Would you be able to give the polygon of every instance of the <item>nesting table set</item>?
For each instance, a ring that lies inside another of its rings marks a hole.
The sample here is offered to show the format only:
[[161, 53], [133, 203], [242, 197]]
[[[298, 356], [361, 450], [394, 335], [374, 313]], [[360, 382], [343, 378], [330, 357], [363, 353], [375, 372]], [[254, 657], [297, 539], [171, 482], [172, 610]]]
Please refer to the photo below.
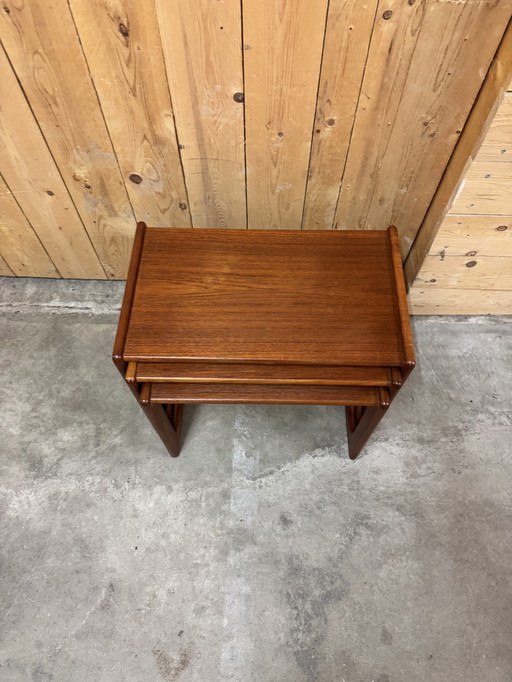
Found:
[[414, 366], [414, 352], [396, 227], [383, 231], [222, 230], [218, 229], [154, 228], [138, 223], [113, 355], [115, 363], [171, 455], [179, 455], [183, 405], [190, 403], [245, 403], [346, 405], [349, 458], [355, 459]]

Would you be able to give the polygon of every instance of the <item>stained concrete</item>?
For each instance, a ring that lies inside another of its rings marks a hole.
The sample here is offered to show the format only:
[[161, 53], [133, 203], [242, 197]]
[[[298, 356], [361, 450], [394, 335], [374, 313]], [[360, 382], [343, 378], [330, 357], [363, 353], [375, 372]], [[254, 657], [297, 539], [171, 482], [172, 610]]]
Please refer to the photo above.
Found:
[[358, 462], [348, 461], [342, 407], [195, 406], [186, 409], [184, 446], [179, 460], [169, 458], [109, 360], [122, 288], [119, 283], [4, 280], [0, 284], [2, 426], [0, 468], [1, 603], [0, 680], [11, 682], [212, 681], [318, 682], [509, 682], [512, 678], [512, 597], [511, 430], [512, 362], [511, 322], [505, 318], [415, 318], [414, 325], [419, 364]]

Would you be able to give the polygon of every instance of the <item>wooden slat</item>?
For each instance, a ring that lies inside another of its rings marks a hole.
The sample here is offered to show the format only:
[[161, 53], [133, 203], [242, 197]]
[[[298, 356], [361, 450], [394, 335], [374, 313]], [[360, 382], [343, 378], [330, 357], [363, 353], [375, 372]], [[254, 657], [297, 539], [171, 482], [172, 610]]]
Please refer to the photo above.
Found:
[[360, 92], [364, 66], [366, 61], [371, 33], [374, 21], [377, 0], [330, 0], [319, 88], [317, 101], [302, 227], [306, 229], [328, 229], [332, 227], [355, 114]]
[[415, 355], [414, 346], [410, 324], [406, 293], [405, 284], [400, 253], [400, 243], [397, 228], [394, 226], [389, 226], [388, 231], [394, 275], [396, 286], [396, 298], [402, 336], [403, 358], [404, 371], [403, 375], [405, 379], [415, 365]]
[[138, 363], [136, 362], [128, 362], [126, 368], [125, 376], [125, 380], [129, 383], [133, 383], [136, 382], [136, 378], [137, 368]]
[[512, 290], [512, 258], [508, 257], [472, 256], [448, 256], [442, 261], [436, 256], [428, 256], [415, 283], [420, 289], [435, 288], [484, 289], [493, 290]]
[[103, 0], [71, 0], [70, 5], [117, 157], [137, 219], [146, 221], [155, 226], [190, 227], [190, 215], [174, 126], [172, 107], [169, 95], [156, 12], [153, 0], [142, 3], [135, 0], [119, 0], [107, 3]]
[[466, 255], [489, 256], [512, 256], [512, 216], [449, 215], [445, 219], [431, 248], [429, 254], [441, 259], [447, 256], [462, 256]]
[[403, 242], [403, 254], [407, 253], [442, 175], [511, 14], [509, 0], [460, 2], [441, 2], [437, 0], [409, 3], [402, 0], [380, 0], [368, 59], [335, 221], [337, 228], [379, 229], [391, 224], [397, 225]]
[[262, 3], [258, 0], [243, 0], [245, 101], [248, 210], [248, 224], [250, 228], [298, 229], [301, 225], [317, 91], [327, 8], [327, 1], [306, 2], [299, 0], [272, 0]]
[[127, 276], [127, 284], [125, 288], [114, 346], [112, 356], [113, 360], [121, 374], [125, 375], [126, 365], [123, 359], [123, 355], [125, 342], [131, 315], [136, 283], [140, 264], [140, 260], [146, 231], [146, 226], [144, 222], [137, 223]]
[[504, 97], [495, 115], [475, 160], [479, 162], [512, 162], [512, 93], [507, 93]]
[[246, 228], [244, 146], [244, 104], [234, 100], [236, 93], [243, 93], [240, 0], [177, 2], [156, 0], [162, 42], [185, 174], [193, 227]]
[[[26, 217], [18, 214], [18, 219], [14, 219], [15, 209], [10, 209], [10, 229], [17, 229], [19, 237], [27, 236], [26, 242], [15, 246], [16, 236], [11, 234], [11, 248], [18, 250], [26, 264], [30, 263], [35, 276], [59, 276], [44, 253], [44, 248], [63, 277], [105, 279], [105, 274], [45, 141], [4, 52], [0, 46], [0, 143], [4, 149], [2, 156], [2, 174]], [[28, 237], [27, 219], [39, 238]], [[20, 261], [15, 261], [11, 267], [19, 274]], [[42, 250], [39, 239], [44, 246]]]
[[0, 276], [14, 276], [14, 272], [10, 269], [8, 265], [0, 255]]
[[[125, 380], [143, 382], [189, 382], [212, 383], [279, 384], [353, 385], [386, 386], [391, 384], [390, 369], [383, 367], [346, 367], [261, 364], [211, 363], [188, 363], [184, 362], [174, 363], [135, 363], [129, 362]], [[136, 377], [133, 376], [132, 365], [136, 365]]]
[[427, 211], [407, 258], [404, 267], [407, 285], [411, 286], [432, 244], [471, 159], [475, 157], [503, 97], [506, 87], [512, 76], [512, 21], [507, 28], [474, 106], [465, 125], [460, 139], [446, 168], [441, 181]]
[[482, 315], [486, 314], [503, 315], [512, 315], [512, 291], [457, 289], [446, 289], [438, 288], [424, 289], [414, 286], [409, 293], [409, 301], [412, 314], [417, 315]]
[[39, 240], [1, 176], [0, 177], [0, 254], [15, 275], [30, 277], [56, 277], [60, 276], [41, 244]]
[[452, 213], [462, 214], [505, 215], [512, 215], [512, 164], [507, 163], [473, 162], [468, 169], [460, 189], [456, 196], [450, 209]]
[[235, 386], [231, 384], [219, 384], [155, 383], [153, 384], [144, 384], [141, 393], [141, 400], [147, 400], [153, 403], [229, 403], [264, 404], [268, 403], [277, 404], [311, 404], [372, 405], [379, 405], [379, 389], [367, 387], [301, 386], [279, 386], [239, 384]]
[[108, 277], [125, 277], [127, 268], [135, 221], [118, 166], [66, 0], [55, 0], [51, 3], [35, 2], [9, 3], [10, 12], [0, 11], [0, 36], [34, 113]]

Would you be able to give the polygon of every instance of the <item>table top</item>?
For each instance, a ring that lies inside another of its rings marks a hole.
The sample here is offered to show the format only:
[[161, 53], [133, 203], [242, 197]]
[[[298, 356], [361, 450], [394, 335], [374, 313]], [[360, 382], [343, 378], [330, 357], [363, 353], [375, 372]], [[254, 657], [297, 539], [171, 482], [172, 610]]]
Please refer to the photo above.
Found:
[[135, 265], [131, 266], [127, 286], [132, 289], [133, 301], [129, 312], [123, 354], [124, 361], [193, 361], [200, 360], [265, 363], [379, 366], [402, 366], [407, 360], [407, 347], [411, 342], [396, 230], [380, 231], [298, 231], [149, 228], [141, 233]]

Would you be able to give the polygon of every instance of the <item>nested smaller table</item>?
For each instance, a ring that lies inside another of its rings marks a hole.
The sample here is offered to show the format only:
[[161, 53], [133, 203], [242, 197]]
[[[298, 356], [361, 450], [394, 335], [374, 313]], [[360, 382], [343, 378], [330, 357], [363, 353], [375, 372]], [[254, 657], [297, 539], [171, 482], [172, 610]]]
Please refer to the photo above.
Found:
[[114, 361], [171, 455], [179, 455], [183, 404], [192, 403], [345, 404], [350, 458], [355, 459], [414, 366], [414, 355], [396, 227], [383, 231], [222, 230], [218, 229], [151, 228], [138, 223], [113, 354]]

